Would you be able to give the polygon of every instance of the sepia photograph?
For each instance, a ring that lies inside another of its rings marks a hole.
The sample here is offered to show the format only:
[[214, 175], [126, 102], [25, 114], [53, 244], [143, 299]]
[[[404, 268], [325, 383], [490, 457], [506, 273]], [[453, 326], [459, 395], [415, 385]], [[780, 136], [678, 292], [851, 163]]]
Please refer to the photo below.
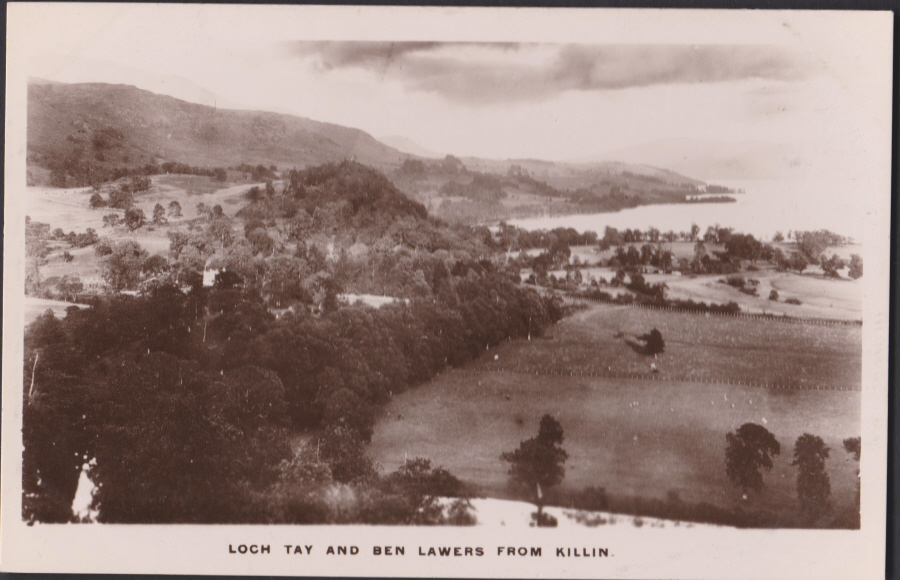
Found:
[[[6, 169], [2, 504], [3, 570], [172, 573], [612, 577], [666, 574], [682, 577], [868, 577], [883, 572], [893, 16], [884, 13], [306, 7], [38, 4], [9, 6]], [[733, 552], [729, 559], [712, 558], [715, 544]]]

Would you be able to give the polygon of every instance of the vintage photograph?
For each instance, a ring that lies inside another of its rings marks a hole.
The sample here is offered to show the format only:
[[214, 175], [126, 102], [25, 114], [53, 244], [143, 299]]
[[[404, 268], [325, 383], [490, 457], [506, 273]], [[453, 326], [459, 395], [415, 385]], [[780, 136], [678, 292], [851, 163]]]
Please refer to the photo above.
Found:
[[[864, 370], [864, 349], [885, 349], [865, 337], [885, 276], [889, 205], [891, 20], [845, 15], [851, 40], [885, 30], [883, 50], [861, 65], [826, 37], [845, 22], [835, 13], [758, 18], [742, 33], [732, 14], [718, 36], [626, 37], [587, 34], [462, 36], [406, 26], [416, 37], [311, 24], [326, 9], [176, 6], [38, 7], [30, 11], [93, 23], [29, 54], [23, 65], [21, 182], [6, 186], [23, 211], [5, 214], [24, 234], [19, 250], [20, 333], [4, 337], [4, 360], [21, 374], [17, 479], [3, 472], [3, 502], [15, 502], [25, 528], [79, 530], [116, 524], [448, 527], [495, 530], [555, 529], [579, 541], [511, 550], [519, 556], [610, 558], [610, 546], [587, 535], [692, 530], [859, 530], [867, 486], [861, 458], [885, 445], [886, 433], [866, 431], [863, 401], [884, 408], [886, 367]], [[399, 555], [499, 557], [495, 544], [401, 545]], [[234, 536], [226, 551], [253, 554], [262, 547]], [[264, 549], [310, 555], [314, 550], [287, 541]], [[339, 556], [357, 547], [317, 545]], [[165, 32], [141, 23], [166, 20]]]

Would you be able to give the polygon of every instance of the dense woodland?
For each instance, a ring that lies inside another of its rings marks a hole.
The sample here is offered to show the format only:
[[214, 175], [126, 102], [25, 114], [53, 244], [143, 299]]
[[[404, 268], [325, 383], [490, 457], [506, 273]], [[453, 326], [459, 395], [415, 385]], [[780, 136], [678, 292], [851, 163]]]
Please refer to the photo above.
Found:
[[[98, 520], [108, 522], [296, 522], [471, 523], [462, 503], [447, 512], [435, 506], [437, 496], [464, 496], [463, 487], [453, 476], [421, 459], [390, 475], [379, 474], [364, 453], [381, 403], [450, 366], [462, 365], [501, 340], [537, 334], [562, 315], [558, 304], [520, 286], [516, 274], [505, 267], [489, 235], [430, 221], [423, 207], [407, 199], [377, 172], [350, 162], [293, 172], [283, 191], [253, 191], [236, 219], [213, 207], [185, 233], [172, 234], [170, 256], [156, 260], [152, 275], [147, 253], [134, 243], [113, 245], [104, 259], [112, 293], [93, 298], [89, 309], [71, 308], [64, 320], [47, 313], [26, 329], [24, 371], [24, 516], [28, 521], [68, 522], [82, 462], [91, 460]], [[378, 309], [343, 304], [337, 297], [346, 290], [382, 292], [402, 300]], [[202, 286], [202, 271], [208, 262], [221, 267], [213, 288]], [[30, 223], [30, 248], [38, 257], [45, 228]], [[337, 502], [325, 496], [331, 482], [345, 483], [346, 497]], [[340, 249], [327, 257], [314, 240], [329, 235]], [[345, 249], [365, 244], [366, 253], [353, 255]], [[140, 289], [135, 297], [115, 292], [125, 288]]]

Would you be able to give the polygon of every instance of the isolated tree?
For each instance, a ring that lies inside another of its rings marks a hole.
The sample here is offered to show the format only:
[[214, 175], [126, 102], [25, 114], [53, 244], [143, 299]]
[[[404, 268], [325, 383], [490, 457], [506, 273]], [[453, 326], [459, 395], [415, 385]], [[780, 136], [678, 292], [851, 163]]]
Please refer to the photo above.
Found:
[[783, 242], [785, 238], [781, 231], [777, 231], [774, 236], [773, 238], [773, 242], [778, 243], [779, 243]]
[[825, 467], [825, 461], [829, 456], [830, 450], [820, 437], [805, 433], [798, 438], [794, 445], [792, 465], [798, 468], [796, 487], [802, 513], [811, 523], [829, 509], [830, 483]]
[[154, 225], [162, 225], [167, 223], [166, 212], [164, 207], [158, 202], [154, 207], [152, 220]]
[[176, 200], [174, 200], [169, 203], [168, 208], [168, 217], [174, 219], [182, 217], [182, 209], [179, 202]]
[[105, 215], [102, 219], [103, 223], [103, 227], [116, 227], [120, 223], [120, 219], [118, 214], [113, 213]]
[[691, 223], [690, 237], [690, 241], [693, 242], [697, 241], [697, 240], [700, 230], [699, 226], [695, 223]]
[[760, 425], [752, 423], [745, 423], [735, 432], [727, 433], [726, 438], [727, 445], [726, 452], [726, 474], [735, 486], [740, 488], [745, 495], [750, 490], [759, 491], [763, 485], [763, 478], [759, 468], [763, 468], [770, 472], [773, 467], [772, 457], [780, 454], [780, 445], [772, 433]]
[[778, 301], [779, 297], [777, 290], [773, 289], [770, 292], [768, 299], [772, 301]]
[[125, 225], [129, 230], [133, 231], [143, 226], [146, 220], [144, 212], [140, 209], [136, 208], [129, 208], [125, 214]]
[[64, 251], [62, 256], [65, 263], [69, 263], [73, 261], [74, 260], [74, 256], [68, 251]]
[[810, 264], [803, 254], [799, 252], [794, 252], [791, 257], [789, 263], [790, 268], [795, 270], [800, 273]]
[[654, 328], [649, 333], [638, 337], [646, 343], [645, 347], [647, 354], [658, 354], [664, 352], [665, 344], [662, 336], [658, 329]]
[[564, 432], [560, 423], [549, 414], [545, 414], [541, 419], [538, 436], [521, 442], [515, 451], [505, 452], [500, 456], [501, 460], [511, 463], [509, 473], [511, 481], [535, 492], [535, 502], [538, 507], [538, 521], [541, 522], [544, 490], [560, 483], [565, 475], [564, 464], [569, 455], [561, 446], [564, 440]]
[[134, 194], [124, 185], [109, 192], [109, 200], [108, 205], [113, 208], [125, 210], [130, 209], [134, 202]]
[[821, 255], [820, 264], [826, 276], [833, 278], [840, 278], [838, 271], [840, 269], [844, 266], [843, 262], [837, 254], [833, 254], [832, 258], [828, 259], [825, 255]]
[[97, 191], [90, 196], [89, 202], [89, 206], [92, 208], [101, 208], [106, 206], [107, 204], [101, 195]]
[[849, 270], [848, 274], [850, 278], [857, 279], [863, 276], [863, 261], [861, 257], [856, 254], [852, 254], [849, 266]]

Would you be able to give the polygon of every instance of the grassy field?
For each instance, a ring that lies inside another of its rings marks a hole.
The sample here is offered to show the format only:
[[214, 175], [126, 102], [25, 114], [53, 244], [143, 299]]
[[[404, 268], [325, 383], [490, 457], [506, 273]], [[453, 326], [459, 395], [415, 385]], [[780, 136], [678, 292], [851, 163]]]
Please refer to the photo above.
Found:
[[[750, 421], [763, 425], [777, 437], [783, 448], [772, 472], [765, 474], [766, 487], [760, 496], [751, 496], [748, 507], [774, 511], [796, 509], [795, 469], [789, 465], [795, 438], [806, 432], [821, 436], [832, 450], [828, 465], [834, 504], [840, 510], [853, 503], [856, 464], [843, 449], [841, 440], [860, 434], [860, 393], [851, 391], [771, 389], [734, 384], [704, 383], [698, 379], [760, 381], [767, 377], [859, 387], [861, 348], [858, 328], [812, 326], [599, 306], [564, 320], [544, 339], [505, 343], [471, 368], [445, 373], [426, 385], [393, 398], [378, 423], [369, 454], [387, 470], [398, 468], [406, 457], [425, 456], [490, 495], [505, 496], [508, 466], [498, 460], [501, 452], [514, 449], [521, 440], [535, 435], [541, 414], [552, 413], [566, 429], [565, 447], [570, 455], [563, 487], [574, 491], [589, 486], [605, 487], [610, 494], [665, 498], [669, 491], [676, 491], [685, 502], [710, 502], [725, 508], [746, 503], [727, 480], [724, 467], [725, 434]], [[667, 381], [538, 375], [499, 371], [496, 367], [526, 367], [545, 373], [552, 370], [629, 369], [647, 374], [648, 357], [637, 353], [615, 334], [644, 332], [655, 326], [661, 330], [668, 346], [657, 362], [663, 373], [681, 373], [693, 380]]]
[[747, 318], [708, 316], [683, 312], [653, 310], [601, 304], [576, 313], [562, 321], [544, 337], [502, 344], [472, 367], [486, 370], [504, 368], [561, 372], [575, 370], [650, 375], [649, 363], [654, 359], [640, 352], [642, 343], [635, 338], [656, 328], [662, 333], [667, 349], [655, 359], [661, 377], [691, 381], [725, 381], [796, 386], [859, 389], [861, 379], [861, 326], [825, 326], [788, 323]]

